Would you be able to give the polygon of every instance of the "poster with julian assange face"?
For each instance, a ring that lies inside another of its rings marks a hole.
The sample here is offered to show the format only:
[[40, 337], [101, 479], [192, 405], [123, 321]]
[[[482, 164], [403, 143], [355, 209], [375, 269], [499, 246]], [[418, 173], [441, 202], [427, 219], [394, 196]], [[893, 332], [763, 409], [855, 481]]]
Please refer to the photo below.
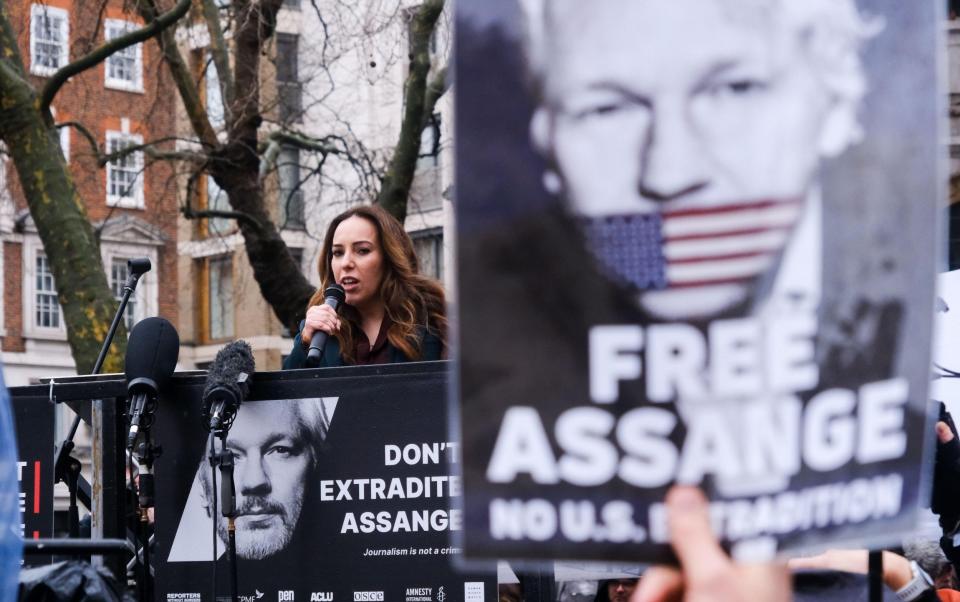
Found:
[[696, 484], [709, 492], [715, 529], [737, 556], [766, 556], [783, 550], [890, 542], [911, 529], [926, 493], [921, 467], [928, 424], [926, 401], [938, 203], [937, 5], [881, 0], [492, 0], [457, 4], [457, 179], [460, 340], [459, 370], [465, 487], [465, 548], [467, 556], [647, 560], [662, 558], [668, 546], [661, 500], [672, 483]]

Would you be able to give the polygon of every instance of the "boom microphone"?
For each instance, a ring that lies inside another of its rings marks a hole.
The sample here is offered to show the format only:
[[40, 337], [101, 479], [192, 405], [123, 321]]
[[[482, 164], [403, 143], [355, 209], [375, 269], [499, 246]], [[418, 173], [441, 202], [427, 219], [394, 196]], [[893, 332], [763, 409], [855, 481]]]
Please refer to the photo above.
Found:
[[250, 377], [254, 374], [255, 364], [251, 348], [245, 341], [240, 340], [228, 344], [219, 351], [209, 370], [202, 400], [202, 414], [205, 427], [213, 431], [230, 428], [241, 403], [249, 393]]
[[[319, 365], [322, 352], [328, 336], [325, 332], [319, 330], [313, 334], [305, 363], [306, 366], [312, 368]], [[334, 282], [324, 290], [324, 304], [328, 305], [337, 311], [339, 305], [343, 303], [345, 299], [345, 292], [342, 286]]]
[[132, 450], [141, 426], [148, 428], [152, 423], [159, 391], [165, 387], [175, 368], [179, 352], [179, 337], [173, 325], [167, 320], [157, 317], [149, 317], [138, 322], [132, 330], [128, 341], [125, 359], [125, 373], [128, 384], [128, 397], [130, 401], [130, 429], [127, 441], [127, 448]]

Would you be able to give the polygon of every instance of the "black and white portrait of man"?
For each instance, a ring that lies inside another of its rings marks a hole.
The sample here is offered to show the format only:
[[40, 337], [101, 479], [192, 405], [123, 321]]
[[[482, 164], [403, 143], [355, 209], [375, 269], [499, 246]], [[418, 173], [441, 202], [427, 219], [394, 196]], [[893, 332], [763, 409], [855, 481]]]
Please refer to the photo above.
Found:
[[586, 3], [573, 0], [526, 0], [527, 57], [538, 95], [530, 127], [533, 144], [549, 163], [542, 180], [549, 192], [564, 198], [603, 274], [636, 293], [641, 309], [657, 320], [716, 316], [735, 307], [756, 307], [772, 290], [789, 251], [794, 253], [790, 286], [806, 285], [808, 295], [819, 283], [820, 164], [862, 141], [858, 113], [869, 84], [860, 57], [861, 45], [883, 27], [879, 21], [863, 18], [852, 0], [812, 0], [801, 2], [706, 0], [653, 1], [613, 0]]
[[[226, 449], [233, 455], [236, 498], [236, 545], [238, 558], [256, 560], [270, 558], [288, 547], [304, 521], [304, 505], [314, 481], [314, 473], [321, 459], [321, 451], [337, 402], [336, 398], [316, 398], [312, 399], [244, 402], [241, 406], [226, 439]], [[209, 463], [205, 457], [200, 464], [169, 557], [170, 562], [208, 560], [212, 559], [211, 520], [215, 516], [219, 538], [218, 553], [223, 553], [227, 537], [227, 519], [221, 514], [222, 499], [218, 501], [218, 510], [213, 509], [213, 486]]]

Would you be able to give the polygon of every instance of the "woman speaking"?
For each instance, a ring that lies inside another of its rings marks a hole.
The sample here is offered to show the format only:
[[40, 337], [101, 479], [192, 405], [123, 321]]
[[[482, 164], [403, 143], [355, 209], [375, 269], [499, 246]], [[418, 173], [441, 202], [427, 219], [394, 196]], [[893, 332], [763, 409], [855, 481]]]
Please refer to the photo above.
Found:
[[[319, 365], [325, 367], [437, 360], [445, 355], [447, 322], [444, 291], [439, 283], [417, 272], [417, 260], [411, 239], [398, 221], [379, 206], [359, 206], [343, 212], [331, 221], [326, 233], [319, 263], [320, 287], [310, 300], [305, 319], [295, 339], [293, 350], [283, 364], [284, 369], [304, 368], [307, 349], [314, 334], [321, 330], [329, 335]], [[332, 283], [340, 284], [347, 295], [339, 314], [323, 302], [323, 290]]]

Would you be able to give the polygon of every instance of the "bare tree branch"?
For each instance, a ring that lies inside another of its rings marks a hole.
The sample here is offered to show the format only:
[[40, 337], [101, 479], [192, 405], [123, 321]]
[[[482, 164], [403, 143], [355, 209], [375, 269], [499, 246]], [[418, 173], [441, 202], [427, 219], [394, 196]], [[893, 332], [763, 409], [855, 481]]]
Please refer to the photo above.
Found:
[[203, 210], [197, 210], [193, 209], [189, 206], [183, 206], [179, 209], [186, 219], [217, 218], [234, 219], [240, 222], [244, 222], [256, 228], [260, 228], [262, 224], [250, 215], [246, 213], [238, 211], [214, 210], [207, 209]]
[[108, 154], [103, 152], [93, 133], [82, 124], [75, 121], [69, 121], [56, 124], [56, 128], [70, 127], [76, 130], [85, 138], [94, 154], [98, 167], [103, 167], [108, 163], [137, 152], [142, 152], [150, 158], [156, 160], [171, 160], [195, 163], [205, 163], [209, 159], [206, 154], [187, 151], [164, 151], [157, 149], [156, 145], [168, 142], [182, 140], [178, 137], [164, 137], [141, 144], [130, 145]]
[[422, 124], [428, 123], [431, 119], [433, 115], [437, 101], [446, 93], [450, 86], [450, 82], [447, 76], [447, 67], [443, 67], [436, 74], [427, 85], [424, 103], [423, 118]]
[[98, 155], [97, 160], [99, 167], [103, 167], [107, 164], [134, 153], [139, 152], [143, 152], [150, 156], [156, 156], [160, 154], [174, 154], [178, 157], [183, 157], [187, 161], [207, 160], [207, 156], [199, 153], [191, 153], [184, 151], [158, 151], [155, 146], [166, 142], [175, 141], [179, 139], [178, 137], [165, 137], [139, 144], [131, 144], [115, 151], [107, 154]]
[[56, 94], [69, 78], [98, 64], [113, 54], [128, 47], [146, 40], [167, 29], [183, 16], [189, 9], [191, 0], [181, 0], [169, 11], [159, 16], [144, 27], [109, 41], [92, 52], [71, 63], [66, 65], [51, 76], [42, 90], [40, 101], [41, 112], [47, 112]]
[[[302, 133], [283, 130], [279, 130], [271, 133], [268, 137], [261, 155], [259, 177], [262, 181], [270, 171], [274, 169], [278, 155], [284, 146], [321, 153], [321, 164], [329, 154], [342, 155], [348, 155], [347, 142], [342, 137], [333, 135], [318, 139], [306, 135]], [[339, 143], [338, 147], [335, 143]]]
[[[211, 148], [219, 146], [216, 134], [210, 123], [201, 99], [199, 91], [190, 71], [179, 50], [172, 30], [166, 29], [160, 32], [158, 41], [179, 93], [192, 127], [202, 144]], [[159, 12], [155, 0], [138, 0], [137, 5], [138, 11], [145, 20], [154, 20]]]
[[444, 6], [444, 0], [426, 0], [415, 13], [411, 25], [411, 63], [404, 90], [405, 104], [399, 139], [385, 175], [378, 199], [378, 203], [403, 223], [406, 216], [406, 205], [419, 151], [424, 120], [424, 108], [427, 95], [426, 82], [431, 67], [430, 40]]
[[155, 146], [149, 146], [143, 150], [147, 157], [154, 160], [169, 161], [180, 161], [188, 163], [204, 164], [209, 160], [209, 156], [201, 153], [196, 153], [189, 151], [163, 151], [157, 150]]
[[230, 63], [228, 51], [221, 25], [220, 12], [216, 0], [203, 0], [204, 17], [210, 37], [210, 48], [213, 60], [217, 70], [224, 108], [228, 109], [231, 105], [235, 96], [233, 73], [230, 68]]
[[98, 160], [102, 155], [102, 151], [93, 133], [82, 124], [75, 121], [68, 121], [56, 125], [57, 129], [64, 127], [71, 127], [78, 131], [87, 141]]

